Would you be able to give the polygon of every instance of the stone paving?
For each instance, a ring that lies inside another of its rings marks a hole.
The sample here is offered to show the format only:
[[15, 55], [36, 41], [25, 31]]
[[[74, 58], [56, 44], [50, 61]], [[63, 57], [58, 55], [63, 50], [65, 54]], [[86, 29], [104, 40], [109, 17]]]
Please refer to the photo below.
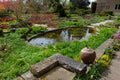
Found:
[[115, 20], [107, 20], [102, 22], [96, 23], [94, 23], [87, 27], [94, 27], [92, 28], [105, 25], [107, 23], [113, 22]]
[[76, 74], [65, 69], [61, 67], [57, 67], [55, 68], [43, 76], [42, 75], [41, 80], [43, 79], [44, 80], [72, 80], [76, 75]]
[[104, 72], [103, 71], [102, 78], [98, 80], [120, 80], [120, 71], [119, 73], [120, 69], [120, 51], [119, 51], [117, 52], [116, 53], [114, 59], [113, 58], [108, 69]]

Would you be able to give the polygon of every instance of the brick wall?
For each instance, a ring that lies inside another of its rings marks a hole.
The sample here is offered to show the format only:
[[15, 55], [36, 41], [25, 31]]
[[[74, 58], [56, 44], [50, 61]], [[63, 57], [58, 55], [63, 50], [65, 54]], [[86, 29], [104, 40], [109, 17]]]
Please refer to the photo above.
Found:
[[97, 7], [96, 12], [100, 13], [106, 10], [111, 10], [115, 13], [120, 13], [120, 0], [97, 0]]

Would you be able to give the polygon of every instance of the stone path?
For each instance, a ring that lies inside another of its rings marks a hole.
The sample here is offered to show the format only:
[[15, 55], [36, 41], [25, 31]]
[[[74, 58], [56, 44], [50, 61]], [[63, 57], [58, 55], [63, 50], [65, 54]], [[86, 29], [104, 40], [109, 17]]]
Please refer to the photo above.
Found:
[[76, 74], [65, 69], [61, 67], [56, 67], [56, 68], [52, 70], [45, 75], [41, 77], [41, 80], [72, 80], [76, 75]]
[[105, 20], [105, 21], [97, 23], [94, 23], [87, 27], [94, 27], [92, 28], [99, 26], [105, 25], [107, 23], [113, 22], [115, 20]]
[[[106, 20], [98, 23], [94, 23], [88, 26], [89, 27], [95, 28], [96, 27], [104, 25], [107, 23], [113, 22], [115, 20]], [[51, 30], [58, 29], [56, 28], [49, 28], [49, 27], [46, 29]]]
[[119, 73], [120, 69], [120, 51], [118, 51], [118, 53], [117, 51], [113, 60], [112, 60], [109, 68], [107, 68], [109, 69], [104, 72], [103, 72], [102, 76], [104, 76], [100, 79], [98, 80], [120, 80], [120, 71]]

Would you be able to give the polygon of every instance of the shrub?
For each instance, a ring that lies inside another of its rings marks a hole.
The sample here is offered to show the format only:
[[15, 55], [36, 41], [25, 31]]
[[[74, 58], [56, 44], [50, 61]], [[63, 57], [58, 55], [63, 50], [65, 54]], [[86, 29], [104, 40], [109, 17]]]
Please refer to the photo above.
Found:
[[0, 17], [3, 17], [10, 16], [10, 13], [6, 11], [8, 10], [3, 10], [1, 11], [0, 12]]
[[93, 14], [94, 12], [95, 14], [97, 3], [96, 2], [92, 2], [91, 10]]
[[81, 16], [84, 15], [92, 13], [91, 12], [91, 10], [89, 9], [84, 10], [82, 9], [77, 9], [73, 12]]
[[102, 15], [106, 16], [111, 15], [112, 16], [113, 15], [113, 11], [108, 10], [103, 12], [102, 11]]
[[34, 24], [46, 24], [50, 27], [56, 26], [58, 23], [55, 19], [57, 18], [57, 15], [55, 14], [39, 14], [41, 15], [37, 14], [33, 16], [32, 17], [30, 20], [31, 23]]
[[18, 28], [16, 32], [16, 33], [21, 34], [25, 33], [27, 30], [27, 28]]
[[60, 28], [65, 27], [78, 26], [83, 26], [83, 23], [77, 22], [61, 22], [59, 25]]
[[39, 27], [33, 26], [32, 29], [31, 34], [41, 33], [40, 32], [41, 30], [46, 31], [47, 29], [43, 27], [37, 26]]

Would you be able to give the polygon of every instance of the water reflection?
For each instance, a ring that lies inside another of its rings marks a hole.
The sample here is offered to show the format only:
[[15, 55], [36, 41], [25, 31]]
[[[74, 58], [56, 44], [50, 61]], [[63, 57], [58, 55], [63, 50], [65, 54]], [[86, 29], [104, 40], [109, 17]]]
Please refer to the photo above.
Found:
[[60, 29], [52, 31], [46, 32], [40, 36], [37, 36], [29, 41], [29, 43], [34, 45], [41, 46], [45, 46], [49, 44], [56, 44], [58, 42], [71, 42], [73, 40], [84, 40], [88, 39], [92, 32], [93, 34], [95, 30], [92, 28], [88, 28], [84, 27], [86, 28], [82, 27], [83, 28], [79, 27], [75, 27], [77, 28], [72, 28]]

